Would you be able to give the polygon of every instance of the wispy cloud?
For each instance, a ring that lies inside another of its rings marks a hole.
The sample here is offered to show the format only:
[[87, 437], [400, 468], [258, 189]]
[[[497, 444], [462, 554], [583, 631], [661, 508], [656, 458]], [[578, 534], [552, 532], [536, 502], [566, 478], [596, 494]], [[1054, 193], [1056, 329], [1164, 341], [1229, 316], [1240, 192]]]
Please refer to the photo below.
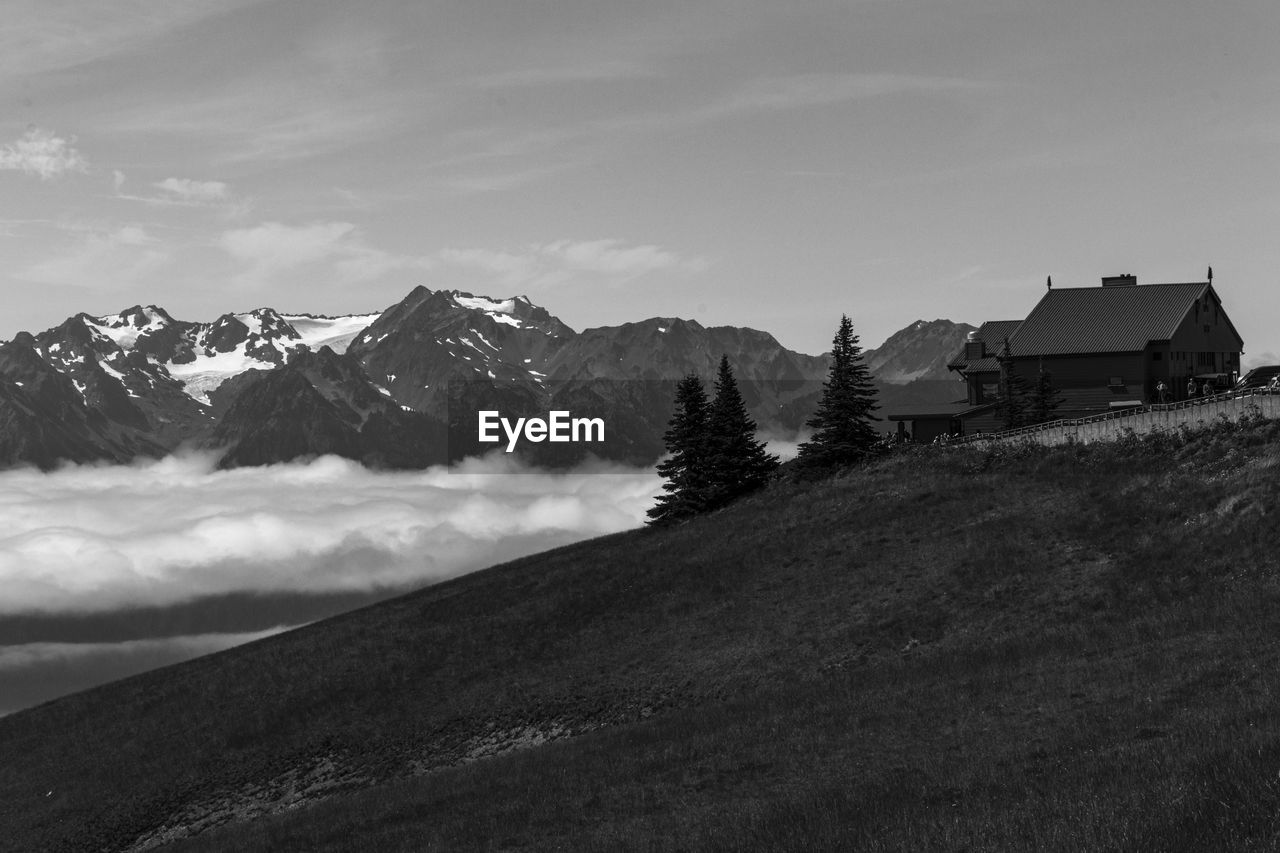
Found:
[[283, 162], [318, 156], [352, 148], [412, 125], [422, 112], [422, 92], [330, 91], [314, 81], [235, 79], [204, 93], [194, 93], [184, 99], [138, 100], [98, 119], [103, 131], [126, 137], [175, 140], [202, 152], [207, 162], [222, 164], [269, 161]]
[[147, 0], [118, 0], [87, 4], [70, 0], [6, 0], [4, 26], [0, 27], [0, 73], [30, 75], [74, 66], [139, 47], [151, 38], [211, 15], [256, 3], [263, 0], [173, 0], [160, 4]]
[[296, 225], [268, 222], [251, 227], [225, 231], [219, 239], [220, 247], [246, 267], [236, 279], [240, 285], [258, 286], [270, 283], [282, 275], [307, 266], [323, 264], [336, 271], [344, 282], [364, 281], [397, 269], [427, 269], [435, 264], [430, 258], [394, 254], [368, 245], [355, 224], [343, 220]]
[[527, 87], [554, 86], [575, 83], [607, 82], [658, 76], [656, 70], [649, 64], [625, 60], [605, 60], [598, 62], [559, 66], [546, 66], [511, 70], [474, 77], [463, 82], [466, 86], [483, 89], [510, 89]]
[[657, 272], [695, 273], [705, 270], [710, 264], [705, 258], [685, 258], [672, 251], [653, 244], [629, 244], [619, 238], [586, 241], [561, 240], [524, 246], [514, 250], [499, 250], [479, 248], [442, 250], [435, 255], [442, 263], [481, 271], [492, 275], [502, 286], [549, 285], [585, 278], [615, 283], [623, 283]]
[[20, 171], [26, 174], [37, 176], [44, 180], [56, 178], [69, 172], [87, 172], [89, 167], [88, 161], [74, 146], [75, 138], [68, 139], [56, 135], [51, 131], [32, 126], [16, 141], [0, 148], [0, 170]]
[[209, 202], [222, 200], [228, 197], [228, 187], [226, 183], [217, 181], [199, 181], [183, 178], [168, 178], [152, 185], [156, 188], [174, 197], [191, 202]]
[[49, 474], [15, 470], [0, 474], [0, 589], [0, 612], [85, 612], [174, 603], [238, 591], [320, 592], [387, 588], [437, 580], [572, 541], [638, 526], [661, 483], [651, 469], [609, 468], [614, 473], [528, 473], [505, 459], [476, 460], [454, 470], [438, 468], [420, 472], [374, 472], [330, 456], [309, 463], [213, 472], [210, 458], [172, 458], [134, 467], [72, 467]]
[[72, 229], [76, 235], [76, 242], [66, 250], [14, 273], [17, 278], [38, 282], [79, 287], [118, 288], [135, 284], [170, 260], [170, 251], [144, 227], [137, 225], [126, 225], [109, 229]]
[[[674, 106], [657, 110], [633, 110], [547, 125], [537, 117], [529, 117], [525, 125], [507, 123], [486, 127], [466, 127], [445, 138], [442, 147], [454, 153], [427, 161], [426, 168], [449, 175], [442, 183], [466, 191], [480, 192], [509, 189], [557, 167], [537, 160], [553, 152], [557, 163], [565, 162], [565, 152], [573, 150], [572, 163], [590, 157], [593, 149], [648, 134], [655, 134], [753, 116], [826, 108], [879, 98], [978, 95], [1005, 87], [1001, 82], [956, 77], [889, 73], [818, 73], [810, 74], [761, 76], [718, 92], [704, 93], [698, 98], [668, 91], [661, 98]], [[497, 80], [519, 81], [519, 72], [496, 76]], [[544, 74], [533, 74], [530, 79], [538, 82]], [[545, 72], [548, 81], [556, 75]]]
[[121, 170], [113, 170], [113, 183], [116, 199], [137, 202], [159, 207], [214, 208], [230, 217], [246, 214], [251, 208], [251, 203], [248, 199], [237, 198], [232, 195], [228, 184], [220, 181], [201, 181], [184, 178], [168, 178], [150, 185], [157, 192], [141, 195], [122, 191], [128, 177]]
[[886, 73], [820, 73], [769, 77], [757, 79], [718, 101], [691, 112], [690, 118], [707, 119], [747, 112], [789, 110], [898, 95], [938, 95], [983, 92], [1004, 86], [999, 83], [953, 77]]

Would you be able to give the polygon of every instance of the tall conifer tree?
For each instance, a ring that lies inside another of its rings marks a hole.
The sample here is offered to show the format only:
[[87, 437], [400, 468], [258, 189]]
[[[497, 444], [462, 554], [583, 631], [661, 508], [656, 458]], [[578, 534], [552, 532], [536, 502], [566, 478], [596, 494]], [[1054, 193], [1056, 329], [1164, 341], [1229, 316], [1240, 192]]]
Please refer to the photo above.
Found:
[[1035, 383], [1032, 388], [1028, 403], [1028, 424], [1038, 424], [1050, 421], [1064, 400], [1052, 380], [1051, 373], [1041, 366]]
[[649, 524], [667, 524], [685, 519], [705, 509], [706, 489], [708, 400], [701, 378], [691, 373], [679, 382], [676, 389], [675, 408], [664, 436], [664, 441], [669, 457], [658, 465], [658, 473], [666, 479], [664, 494], [659, 496], [656, 505], [647, 512]]
[[714, 509], [763, 486], [778, 464], [778, 458], [765, 452], [764, 443], [755, 439], [756, 424], [749, 416], [726, 355], [722, 357], [715, 386], [716, 394], [710, 406], [707, 424], [707, 509]]
[[1007, 337], [998, 356], [1001, 371], [999, 395], [997, 399], [996, 412], [1003, 419], [1005, 429], [1013, 429], [1028, 425], [1030, 416], [1029, 405], [1030, 390], [1026, 381], [1014, 368], [1014, 361]]
[[872, 422], [878, 420], [873, 413], [877, 409], [876, 390], [849, 317], [843, 314], [833, 342], [830, 371], [816, 412], [805, 424], [814, 430], [810, 440], [800, 445], [797, 459], [802, 465], [817, 467], [831, 467], [851, 464], [867, 456], [880, 437]]

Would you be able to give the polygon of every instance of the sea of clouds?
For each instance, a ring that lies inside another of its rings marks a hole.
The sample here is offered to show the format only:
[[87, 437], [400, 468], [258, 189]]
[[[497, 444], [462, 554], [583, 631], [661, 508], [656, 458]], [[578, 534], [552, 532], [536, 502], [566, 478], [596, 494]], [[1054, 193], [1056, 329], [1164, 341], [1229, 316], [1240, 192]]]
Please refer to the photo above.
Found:
[[216, 471], [211, 457], [189, 454], [133, 466], [72, 466], [47, 474], [31, 470], [0, 472], [0, 613], [93, 611], [171, 604], [231, 592], [325, 592], [395, 587], [432, 582], [568, 542], [639, 526], [661, 485], [653, 470], [603, 466], [566, 473], [531, 473], [498, 456], [417, 472], [375, 472], [347, 460], [327, 456], [308, 463]]
[[0, 714], [101, 682], [228, 647], [292, 626], [288, 623], [249, 632], [229, 629], [184, 636], [160, 631], [109, 643], [91, 635], [98, 621], [118, 632], [112, 615], [147, 608], [151, 622], [201, 601], [226, 601], [228, 596], [328, 596], [396, 591], [424, 585], [582, 539], [640, 526], [662, 485], [654, 470], [600, 464], [569, 472], [533, 472], [498, 454], [447, 468], [410, 472], [376, 472], [346, 460], [327, 456], [308, 462], [218, 472], [210, 455], [182, 455], [130, 466], [71, 466], [49, 473], [18, 469], [0, 473], [0, 628], [37, 623], [37, 631], [58, 633], [73, 623], [80, 642], [0, 642]]

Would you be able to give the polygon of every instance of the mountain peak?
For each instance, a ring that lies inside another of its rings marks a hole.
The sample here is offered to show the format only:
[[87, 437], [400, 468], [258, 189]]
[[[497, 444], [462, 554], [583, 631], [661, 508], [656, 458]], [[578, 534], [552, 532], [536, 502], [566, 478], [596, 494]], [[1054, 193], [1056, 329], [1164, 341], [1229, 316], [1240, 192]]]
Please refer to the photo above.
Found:
[[903, 383], [921, 379], [944, 380], [954, 378], [946, 366], [974, 326], [945, 319], [926, 320], [920, 319], [894, 333], [879, 347], [864, 351], [864, 359], [872, 374], [882, 382]]

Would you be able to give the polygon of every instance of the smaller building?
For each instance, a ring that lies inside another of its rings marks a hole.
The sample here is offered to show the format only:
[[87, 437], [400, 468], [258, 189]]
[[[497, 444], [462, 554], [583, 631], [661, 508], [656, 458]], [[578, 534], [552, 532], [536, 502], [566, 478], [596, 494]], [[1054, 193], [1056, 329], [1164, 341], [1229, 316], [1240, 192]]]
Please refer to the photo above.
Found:
[[931, 443], [940, 437], [966, 434], [965, 424], [968, 419], [969, 435], [979, 431], [978, 418], [985, 415], [990, 417], [992, 425], [989, 430], [995, 430], [994, 402], [975, 407], [963, 400], [950, 403], [904, 407], [885, 417], [897, 423], [897, 435], [901, 438], [923, 443]]

